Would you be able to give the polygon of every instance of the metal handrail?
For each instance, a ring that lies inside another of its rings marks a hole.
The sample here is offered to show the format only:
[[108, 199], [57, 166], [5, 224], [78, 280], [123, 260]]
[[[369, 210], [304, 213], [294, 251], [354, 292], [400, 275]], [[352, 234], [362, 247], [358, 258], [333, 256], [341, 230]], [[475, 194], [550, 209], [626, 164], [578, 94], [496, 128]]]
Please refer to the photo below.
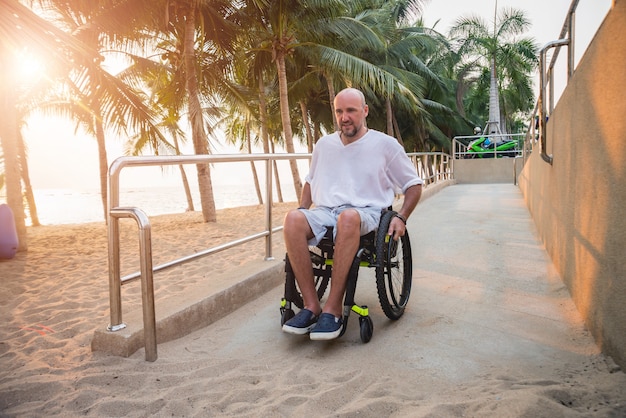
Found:
[[[266, 260], [272, 260], [272, 234], [281, 230], [281, 227], [272, 228], [272, 170], [273, 162], [278, 160], [309, 159], [311, 154], [241, 154], [235, 155], [148, 156], [144, 157], [120, 157], [113, 162], [109, 169], [109, 185], [108, 196], [109, 200], [108, 223], [110, 322], [107, 329], [112, 332], [122, 330], [127, 326], [122, 322], [121, 286], [141, 277], [145, 354], [146, 361], [153, 361], [157, 360], [156, 327], [153, 282], [153, 276], [155, 272], [183, 264], [192, 260], [213, 254], [256, 239], [266, 237]], [[148, 216], [138, 207], [119, 207], [119, 181], [121, 171], [126, 167], [221, 163], [232, 162], [249, 162], [252, 161], [266, 161], [265, 222], [265, 231], [236, 240], [154, 267], [152, 263], [151, 228]], [[133, 218], [137, 223], [139, 231], [140, 251], [140, 271], [122, 278], [120, 272], [120, 245], [119, 218]], [[426, 153], [407, 153], [415, 165], [419, 175], [424, 179], [427, 185], [441, 180], [453, 178], [451, 159], [449, 155], [441, 152], [430, 152]]]
[[[561, 47], [567, 45], [568, 47], [568, 82], [574, 71], [574, 37], [575, 13], [579, 0], [573, 0], [568, 11], [566, 18], [561, 30], [558, 40], [549, 42], [540, 49], [539, 72], [540, 85], [539, 94], [537, 105], [539, 124], [539, 141], [541, 145], [541, 156], [544, 161], [552, 165], [553, 161], [553, 156], [547, 153], [547, 139], [546, 132], [548, 116], [551, 114], [554, 108], [554, 78], [553, 73], [555, 64]], [[555, 47], [555, 51], [547, 68], [546, 67], [546, 57], [547, 51]], [[549, 106], [549, 111], [547, 111], [546, 100], [546, 88], [549, 84], [550, 90], [549, 97], [550, 101]], [[535, 116], [534, 112], [531, 121], [531, 127], [534, 123]]]
[[[122, 285], [140, 277], [142, 282], [142, 305], [144, 321], [144, 336], [147, 362], [156, 360], [156, 328], [152, 284], [154, 272], [182, 264], [191, 260], [214, 253], [257, 238], [266, 237], [266, 260], [271, 260], [272, 234], [281, 228], [272, 229], [271, 205], [272, 199], [272, 162], [279, 160], [302, 159], [310, 158], [310, 154], [250, 154], [245, 156], [239, 155], [207, 155], [173, 156], [121, 157], [114, 161], [109, 168], [108, 196], [109, 200], [108, 223], [109, 273], [110, 322], [107, 328], [110, 331], [118, 331], [126, 327], [122, 320], [121, 291]], [[244, 161], [266, 161], [266, 207], [265, 214], [266, 228], [264, 232], [224, 245], [217, 247], [152, 268], [152, 253], [150, 238], [150, 224], [147, 215], [140, 208], [119, 208], [119, 181], [121, 171], [127, 167], [176, 165], [187, 164], [204, 164], [226, 162], [241, 162]], [[140, 273], [126, 276], [122, 282], [120, 275], [120, 244], [119, 221], [121, 217], [134, 218], [138, 225], [140, 240]], [[152, 300], [146, 296], [144, 292], [149, 293]]]

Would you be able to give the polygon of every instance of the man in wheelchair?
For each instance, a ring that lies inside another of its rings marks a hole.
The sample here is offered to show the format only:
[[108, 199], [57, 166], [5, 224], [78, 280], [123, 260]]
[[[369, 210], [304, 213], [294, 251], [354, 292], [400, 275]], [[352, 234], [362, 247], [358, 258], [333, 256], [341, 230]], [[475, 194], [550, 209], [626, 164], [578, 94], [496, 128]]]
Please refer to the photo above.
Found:
[[[402, 206], [390, 223], [387, 233], [396, 240], [405, 234], [407, 220], [420, 199], [423, 183], [403, 148], [396, 139], [366, 127], [368, 108], [362, 91], [348, 87], [337, 94], [334, 101], [335, 115], [340, 131], [320, 138], [314, 149], [309, 173], [306, 177], [299, 208], [288, 213], [284, 221], [284, 234], [287, 254], [303, 299], [303, 308], [295, 316], [284, 323], [282, 328], [284, 332], [300, 335], [310, 333], [311, 340], [328, 340], [336, 338], [342, 333], [343, 322], [342, 318], [343, 302], [349, 271], [359, 247], [360, 237], [374, 230], [379, 226], [382, 210], [392, 205], [397, 190], [405, 194]], [[333, 227], [335, 247], [329, 296], [322, 308], [316, 291], [309, 247], [317, 245], [327, 232], [327, 227]]]

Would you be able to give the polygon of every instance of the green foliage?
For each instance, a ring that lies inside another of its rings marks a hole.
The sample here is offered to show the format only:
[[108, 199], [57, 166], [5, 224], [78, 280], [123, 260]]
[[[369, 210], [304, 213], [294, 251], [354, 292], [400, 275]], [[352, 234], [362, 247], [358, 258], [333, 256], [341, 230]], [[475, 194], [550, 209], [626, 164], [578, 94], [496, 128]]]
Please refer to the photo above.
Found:
[[455, 50], [460, 84], [468, 87], [463, 102], [467, 117], [480, 127], [488, 120], [490, 76], [491, 61], [495, 57], [496, 74], [498, 85], [501, 114], [505, 120], [509, 131], [514, 132], [522, 125], [522, 121], [526, 120], [533, 108], [535, 100], [531, 82], [531, 77], [538, 65], [537, 53], [538, 47], [532, 38], [521, 37], [531, 26], [523, 11], [505, 7], [499, 12], [495, 23], [489, 22], [478, 16], [460, 17], [450, 31], [451, 42], [455, 45]]
[[[452, 136], [467, 133], [487, 120], [489, 97], [489, 58], [495, 55], [502, 111], [510, 129], [517, 130], [534, 103], [530, 74], [536, 69], [536, 46], [531, 38], [520, 37], [530, 26], [522, 11], [502, 9], [494, 28], [480, 16], [461, 17], [447, 37], [421, 24], [422, 0], [362, 0], [228, 1], [198, 2], [195, 48], [196, 63], [205, 129], [210, 133], [217, 130], [226, 131], [229, 142], [262, 141], [265, 134], [273, 142], [283, 141], [279, 103], [278, 76], [274, 60], [278, 51], [285, 51], [292, 130], [301, 142], [333, 130], [332, 92], [351, 85], [364, 90], [370, 107], [369, 126], [387, 132], [392, 122], [394, 131], [409, 150], [447, 150]], [[185, 139], [185, 127], [179, 123], [187, 110], [183, 36], [189, 2], [156, 0], [75, 2], [48, 0], [41, 3], [55, 9], [60, 41], [75, 42], [70, 70], [62, 97], [36, 104], [47, 111], [71, 116], [91, 132], [95, 131], [93, 105], [99, 102], [102, 120], [110, 130], [131, 139], [128, 150], [135, 155], [146, 148], [157, 154], [175, 148], [170, 138]], [[99, 60], [94, 63], [94, 51], [118, 49], [130, 59], [131, 66], [115, 76], [100, 72]]]

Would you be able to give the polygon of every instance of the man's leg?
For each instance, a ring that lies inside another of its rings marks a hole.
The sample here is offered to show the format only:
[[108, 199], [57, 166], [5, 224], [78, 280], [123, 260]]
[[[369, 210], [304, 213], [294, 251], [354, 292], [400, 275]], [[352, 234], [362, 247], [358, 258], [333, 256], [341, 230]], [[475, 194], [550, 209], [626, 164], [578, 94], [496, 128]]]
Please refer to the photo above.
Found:
[[340, 214], [337, 220], [337, 228], [333, 261], [332, 275], [330, 285], [330, 291], [328, 299], [322, 311], [338, 317], [342, 317], [343, 311], [343, 304], [347, 283], [348, 274], [359, 246], [360, 236], [361, 219], [359, 213], [353, 209], [347, 209]]
[[348, 274], [358, 248], [360, 240], [361, 220], [359, 213], [353, 209], [347, 209], [340, 214], [337, 220], [335, 245], [329, 297], [317, 322], [310, 332], [310, 339], [315, 340], [328, 340], [336, 338], [340, 335], [343, 328], [343, 302], [347, 285]]
[[287, 253], [301, 293], [304, 301], [304, 307], [310, 311], [315, 315], [319, 315], [321, 308], [315, 288], [313, 270], [307, 241], [313, 237], [313, 233], [305, 216], [300, 210], [292, 210], [286, 216], [284, 222], [284, 237]]

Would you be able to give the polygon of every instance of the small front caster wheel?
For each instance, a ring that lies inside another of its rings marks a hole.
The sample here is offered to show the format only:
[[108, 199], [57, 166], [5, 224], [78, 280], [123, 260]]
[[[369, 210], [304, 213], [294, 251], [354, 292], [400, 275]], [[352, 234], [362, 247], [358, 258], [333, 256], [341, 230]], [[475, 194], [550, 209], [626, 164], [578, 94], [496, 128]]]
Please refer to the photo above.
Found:
[[373, 322], [369, 316], [359, 317], [360, 327], [360, 334], [362, 342], [365, 343], [369, 342], [371, 340], [373, 333]]
[[295, 314], [293, 310], [289, 308], [281, 308], [281, 327], [289, 320], [295, 316]]

